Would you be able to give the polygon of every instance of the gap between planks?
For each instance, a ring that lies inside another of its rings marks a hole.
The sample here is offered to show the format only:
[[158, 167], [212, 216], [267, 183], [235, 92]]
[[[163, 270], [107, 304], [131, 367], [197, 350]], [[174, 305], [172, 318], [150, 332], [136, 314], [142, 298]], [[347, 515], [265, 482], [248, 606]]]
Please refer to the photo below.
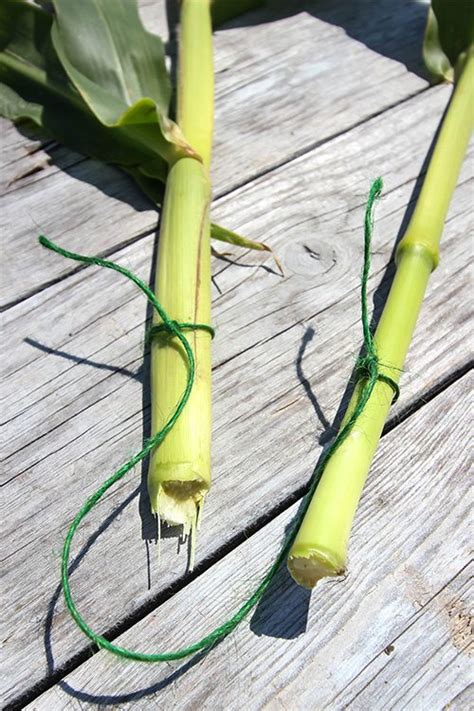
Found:
[[[194, 571], [163, 590], [155, 597], [149, 600], [143, 607], [136, 610], [132, 616], [114, 625], [113, 629], [103, 632], [103, 636], [110, 641], [114, 641], [144, 619], [150, 614], [207, 572], [216, 564], [268, 525], [276, 518], [283, 514], [306, 494], [309, 483], [298, 489], [284, 501], [247, 527], [207, 558], [199, 562]], [[18, 699], [11, 702], [5, 709], [20, 709], [25, 706], [50, 689], [100, 651], [91, 642], [86, 648], [69, 659], [65, 664], [24, 692]], [[389, 420], [383, 430], [382, 437], [386, 436], [438, 397], [459, 380], [463, 379], [474, 368], [471, 360], [463, 367], [452, 373], [425, 393], [421, 394], [418, 400]], [[375, 657], [361, 670], [360, 675], [373, 663]], [[390, 642], [390, 645], [405, 633], [406, 629]], [[416, 617], [407, 629], [418, 621]], [[439, 591], [426, 604], [431, 603]], [[451, 581], [447, 582], [441, 590], [448, 586]], [[349, 684], [353, 684], [355, 677]], [[345, 687], [338, 696], [345, 691]], [[372, 682], [367, 682], [367, 686]], [[458, 573], [453, 578], [457, 577]]]
[[[264, 339], [252, 338], [250, 345], [246, 348], [239, 348], [236, 353], [229, 354], [224, 358], [217, 358], [217, 362], [214, 367], [214, 374], [221, 368], [228, 365], [234, 359], [246, 354], [249, 348], [257, 348], [265, 345], [296, 327], [301, 326], [301, 321], [290, 320], [289, 324], [282, 329], [278, 329], [272, 334]], [[322, 308], [318, 309], [316, 312], [312, 311], [304, 316], [304, 321], [310, 321], [320, 316], [326, 311], [334, 307], [336, 303], [342, 299], [345, 299], [358, 290], [358, 286], [354, 286], [335, 300], [330, 300], [328, 304], [324, 304]], [[131, 371], [133, 363], [140, 359], [138, 352], [131, 361], [124, 364], [122, 368], [117, 370]], [[252, 320], [248, 321], [247, 326], [254, 326], [258, 329], [261, 327], [258, 321], [262, 318], [261, 314], [258, 320]], [[371, 277], [372, 283], [378, 281], [381, 270], [377, 270]], [[19, 320], [15, 318], [13, 322], [15, 329], [18, 329]], [[10, 418], [11, 422], [23, 412], [20, 412]], [[37, 434], [37, 438], [45, 436], [50, 430], [47, 432]], [[29, 446], [33, 441], [30, 437], [28, 441], [24, 446]], [[32, 387], [29, 394], [34, 394], [36, 388]], [[30, 425], [30, 429], [37, 429], [38, 423], [34, 426]], [[25, 407], [29, 407], [33, 403], [24, 403]], [[110, 312], [106, 312], [105, 316], [110, 319]], [[10, 455], [20, 450], [11, 450]], [[112, 368], [108, 369], [112, 372], [117, 369]], [[459, 192], [463, 183], [458, 186]], [[87, 363], [87, 358], [81, 362]], [[103, 313], [100, 318], [105, 318]], [[125, 336], [130, 334], [126, 331]], [[14, 370], [10, 375], [15, 374]], [[117, 305], [114, 309], [119, 309]], [[282, 321], [287, 321], [284, 317]], [[64, 347], [63, 343], [60, 348]], [[461, 191], [457, 194], [461, 195]], [[264, 295], [268, 298], [268, 294]], [[396, 216], [396, 211], [393, 216]], [[18, 372], [21, 376], [21, 371]], [[380, 227], [383, 226], [381, 222]], [[59, 424], [65, 424], [63, 422]]]
[[[254, 183], [282, 168], [286, 167], [295, 161], [309, 153], [337, 139], [392, 110], [398, 107], [435, 87], [428, 87], [421, 89], [391, 105], [381, 110], [368, 115], [363, 119], [340, 131], [330, 135], [326, 138], [307, 145], [287, 157], [284, 161], [277, 162], [262, 170], [248, 176], [245, 180], [238, 182], [214, 196], [212, 206], [218, 205], [221, 199], [229, 197], [234, 193], [246, 187], [250, 187]], [[68, 278], [86, 268], [86, 264], [71, 268], [68, 271], [54, 278], [27, 292], [15, 299], [0, 305], [0, 314]], [[94, 254], [101, 258], [109, 259], [126, 247], [139, 242], [144, 238], [156, 232], [160, 213], [157, 207], [157, 222], [151, 227], [128, 239], [120, 241], [109, 249]], [[236, 261], [243, 259], [252, 251], [242, 250]], [[273, 260], [273, 256], [261, 255], [262, 263]], [[75, 166], [90, 159], [85, 157], [68, 167]], [[229, 268], [231, 264], [227, 264], [221, 271]]]

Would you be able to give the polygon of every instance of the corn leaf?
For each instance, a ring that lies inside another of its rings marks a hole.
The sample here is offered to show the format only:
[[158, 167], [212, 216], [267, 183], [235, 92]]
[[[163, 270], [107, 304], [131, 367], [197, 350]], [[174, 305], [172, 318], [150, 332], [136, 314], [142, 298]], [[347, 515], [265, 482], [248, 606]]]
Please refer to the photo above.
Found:
[[280, 261], [271, 248], [266, 244], [262, 242], [251, 240], [239, 234], [215, 224], [212, 224], [211, 229], [211, 235], [214, 239], [233, 245], [252, 250], [270, 252], [281, 274], [284, 274], [283, 269]]
[[137, 133], [121, 126], [109, 127], [102, 124], [94, 115], [75, 89], [62, 67], [51, 41], [52, 17], [44, 11], [21, 0], [2, 0], [0, 7], [0, 113], [13, 121], [30, 120], [44, 133], [73, 149], [94, 158], [143, 171], [162, 181], [166, 180], [167, 166], [163, 158]]
[[470, 47], [474, 45], [474, 0], [432, 0], [428, 15], [423, 47], [423, 53], [425, 64], [433, 76], [439, 81], [446, 80], [453, 82], [462, 69]]
[[177, 125], [168, 117], [168, 109], [171, 92], [171, 87], [164, 59], [164, 49], [161, 39], [145, 30], [139, 17], [136, 0], [53, 0], [55, 15], [51, 31], [51, 38], [58, 57], [69, 78], [93, 114], [105, 126], [123, 128], [131, 137], [152, 148], [169, 163], [184, 155], [196, 155], [185, 139]]
[[[0, 114], [14, 122], [29, 121], [42, 133], [89, 157], [117, 165], [130, 174], [142, 190], [155, 204], [161, 205], [167, 173], [167, 163], [150, 147], [151, 133], [143, 143], [144, 131], [134, 131], [132, 126], [107, 126], [98, 119], [76, 89], [63, 68], [51, 40], [53, 17], [42, 9], [22, 0], [3, 0], [0, 4]], [[245, 238], [214, 223], [211, 227], [211, 236], [216, 239], [249, 249], [271, 251], [266, 245]]]
[[63, 66], [81, 92], [92, 110], [105, 125], [112, 125], [131, 106], [145, 97], [152, 99], [161, 114], [167, 115], [171, 96], [171, 86], [164, 60], [164, 48], [161, 39], [145, 30], [138, 15], [137, 6], [134, 0], [60, 0], [53, 1], [57, 21], [53, 31], [53, 43]]

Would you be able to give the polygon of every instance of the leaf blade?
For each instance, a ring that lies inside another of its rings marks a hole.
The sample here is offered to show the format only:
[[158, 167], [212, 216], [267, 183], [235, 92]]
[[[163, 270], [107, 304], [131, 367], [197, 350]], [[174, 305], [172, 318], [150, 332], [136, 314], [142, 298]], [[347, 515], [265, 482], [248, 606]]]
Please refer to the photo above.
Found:
[[[74, 88], [62, 67], [50, 38], [52, 19], [50, 14], [24, 0], [3, 0], [0, 4], [0, 114], [14, 122], [25, 119], [32, 121], [39, 130], [70, 148], [92, 158], [116, 165], [129, 173], [145, 194], [158, 206], [162, 203], [167, 172], [167, 166], [164, 160], [148, 146], [151, 140], [144, 144], [132, 133], [133, 122], [124, 121], [122, 125], [110, 127], [104, 126], [93, 114]], [[211, 238], [248, 249], [273, 252], [265, 243], [250, 240], [219, 225], [211, 224]], [[147, 122], [146, 117], [142, 117], [144, 126]]]
[[423, 58], [428, 69], [435, 79], [439, 81], [446, 80], [452, 82], [462, 69], [470, 47], [474, 45], [474, 3], [470, 0], [432, 0], [429, 10], [423, 45]]
[[220, 241], [243, 248], [258, 251], [270, 252], [281, 274], [285, 275], [280, 260], [270, 247], [266, 244], [262, 242], [252, 240], [230, 230], [214, 223], [211, 226], [211, 237], [219, 241]]
[[183, 156], [198, 157], [186, 140], [179, 128], [168, 116], [168, 108], [171, 94], [171, 86], [164, 60], [164, 48], [161, 39], [145, 30], [139, 16], [136, 0], [80, 0], [53, 0], [55, 16], [51, 31], [52, 43], [62, 66], [89, 109], [104, 126], [129, 128], [132, 133], [169, 163]]
[[108, 127], [101, 124], [75, 90], [62, 68], [50, 39], [52, 19], [49, 14], [22, 0], [3, 0], [0, 7], [0, 114], [16, 122], [25, 119], [32, 121], [43, 132], [71, 148], [92, 158], [145, 172], [162, 183], [166, 180], [167, 166], [165, 162], [148, 143], [127, 126]]
[[163, 44], [160, 38], [146, 31], [141, 22], [135, 0], [80, 0], [54, 0], [56, 19], [53, 29], [52, 40], [59, 58], [76, 87], [82, 86], [88, 97], [86, 101], [102, 123], [109, 125], [116, 123], [122, 113], [143, 97], [152, 99], [161, 113], [167, 116], [171, 94], [171, 85], [165, 65]]

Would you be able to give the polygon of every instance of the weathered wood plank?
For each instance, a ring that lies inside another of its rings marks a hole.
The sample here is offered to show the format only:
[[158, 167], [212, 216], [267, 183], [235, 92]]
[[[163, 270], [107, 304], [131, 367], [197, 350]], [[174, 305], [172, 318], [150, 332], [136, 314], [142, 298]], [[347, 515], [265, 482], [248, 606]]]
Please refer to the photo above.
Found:
[[[215, 320], [223, 335], [216, 340], [214, 486], [205, 514], [197, 560], [208, 557], [270, 509], [286, 500], [306, 481], [320, 447], [315, 434], [315, 407], [320, 406], [331, 421], [360, 343], [357, 286], [361, 255], [360, 227], [368, 175], [374, 175], [382, 141], [390, 127], [390, 117], [383, 116], [334, 142], [333, 150], [323, 147], [274, 176], [242, 190], [239, 207], [264, 225], [264, 209], [280, 232], [275, 247], [292, 240], [296, 250], [308, 239], [316, 252], [334, 248], [336, 265], [328, 275], [333, 260], [303, 260], [300, 252], [285, 254], [286, 279], [245, 267], [225, 270], [220, 276], [226, 293], [216, 302]], [[67, 522], [97, 482], [138, 448], [142, 431], [141, 384], [127, 375], [137, 373], [141, 360], [140, 334], [143, 328], [144, 303], [125, 281], [119, 288], [114, 274], [86, 270], [9, 310], [5, 316], [5, 349], [10, 367], [6, 386], [9, 417], [15, 417], [7, 431], [5, 478], [10, 480], [3, 503], [9, 547], [4, 573], [9, 627], [17, 632], [7, 641], [9, 697], [39, 680], [45, 673], [42, 635], [57, 576], [57, 554]], [[147, 589], [146, 549], [138, 531], [150, 536], [146, 499], [138, 511], [133, 493], [138, 481], [133, 479], [106, 501], [84, 530], [83, 542], [114, 508], [131, 498], [121, 525], [115, 520], [88, 554], [76, 584], [81, 603], [92, 607], [96, 622], [109, 627], [183, 575], [184, 556], [175, 557], [175, 540], [164, 542], [162, 569], [158, 570], [152, 550], [152, 589]], [[467, 164], [451, 210], [443, 247], [450, 256], [435, 274], [407, 367], [402, 405], [415, 401], [440, 379], [466, 362], [468, 300], [458, 295], [467, 293], [469, 248], [465, 237], [471, 220]], [[438, 90], [394, 111], [398, 134], [386, 165], [390, 179], [400, 186], [389, 193], [378, 209], [377, 234], [383, 235], [374, 258], [375, 284], [386, 261], [423, 155], [414, 127], [429, 126]], [[55, 617], [55, 664], [63, 664], [85, 642], [64, 616]], [[146, 277], [152, 248], [152, 238], [124, 250], [120, 261]], [[69, 360], [39, 353], [24, 337], [84, 360], [72, 367]], [[285, 211], [280, 201], [286, 179], [291, 192], [301, 176], [300, 202]], [[311, 175], [320, 175], [318, 191], [329, 196], [321, 205], [322, 218], [316, 218]], [[100, 598], [87, 582], [96, 573]], [[103, 550], [115, 551], [104, 571]], [[345, 174], [341, 169], [347, 159], [352, 161], [353, 173]], [[308, 220], [307, 232], [297, 225], [302, 216]], [[310, 385], [316, 389], [311, 401], [304, 390]], [[275, 462], [275, 442], [284, 450]], [[22, 605], [17, 604], [18, 585], [21, 579]], [[18, 501], [24, 526], [18, 527]], [[131, 574], [119, 585], [125, 569]], [[448, 303], [456, 303], [457, 308], [445, 310]], [[308, 328], [318, 329], [312, 340]], [[127, 546], [116, 544], [121, 535]], [[403, 142], [412, 149], [408, 157]], [[100, 364], [93, 369], [87, 359]], [[113, 368], [122, 370], [111, 378]]]
[[[428, 82], [415, 73], [421, 69], [420, 44], [426, 8], [416, 3], [408, 3], [401, 9], [388, 0], [378, 3], [375, 12], [371, 0], [358, 0], [355, 5], [327, 1], [323, 3], [309, 3], [305, 12], [271, 22], [269, 11], [257, 13], [251, 23], [244, 27], [234, 26], [216, 33], [216, 66], [222, 70], [217, 73], [215, 151], [213, 174], [215, 194], [222, 194], [321, 142], [424, 89]], [[4, 219], [4, 263], [2, 303], [6, 304], [22, 298], [72, 270], [71, 265], [56, 259], [38, 260], [34, 239], [39, 229], [55, 238], [66, 235], [71, 248], [95, 252], [108, 252], [156, 228], [156, 212], [126, 176], [92, 161], [83, 161], [62, 148], [53, 147], [49, 155], [42, 150], [16, 161], [14, 155], [7, 158], [3, 174], [7, 190], [2, 203]], [[145, 19], [151, 28], [163, 31], [163, 4], [151, 3], [144, 10]], [[340, 71], [341, 59], [351, 68], [351, 81]], [[392, 28], [382, 49], [380, 34], [388, 25]], [[232, 213], [229, 226], [239, 228], [238, 213]], [[19, 150], [10, 135], [6, 142]], [[400, 60], [406, 61], [413, 71], [408, 71]], [[389, 56], [378, 54], [372, 46]]]
[[[414, 621], [410, 621], [408, 628], [375, 657], [336, 699], [338, 707], [357, 710], [374, 709], [405, 709], [412, 711], [419, 709], [450, 709], [450, 701], [463, 692], [471, 677], [474, 643], [471, 614], [473, 597], [472, 563], [439, 591], [416, 615]], [[426, 594], [430, 582], [422, 571], [411, 570], [410, 592], [415, 596], [420, 589]]]
[[[365, 125], [273, 173], [218, 201], [215, 216], [222, 221], [228, 221], [233, 214], [238, 214], [241, 228], [272, 244], [284, 263], [287, 277], [282, 289], [282, 279], [258, 269], [259, 263], [273, 266], [270, 259], [264, 260], [260, 254], [250, 254], [243, 260], [241, 251], [234, 253], [242, 268], [228, 269], [221, 275], [220, 261], [215, 262], [216, 285], [215, 300], [218, 308], [238, 293], [233, 302], [238, 308], [243, 290], [255, 297], [263, 290], [267, 299], [269, 286], [279, 301], [272, 296], [272, 303], [281, 304], [281, 294], [292, 282], [290, 303], [299, 290], [303, 296], [308, 287], [318, 288], [324, 294], [329, 287], [339, 291], [330, 294], [331, 301], [347, 292], [348, 272], [357, 279], [359, 264], [354, 268], [354, 254], [361, 255], [360, 222], [360, 209], [364, 202], [371, 177], [382, 172], [391, 198], [383, 201], [378, 211], [378, 224], [386, 217], [394, 222], [383, 226], [378, 239], [391, 246], [402, 215], [394, 213], [404, 209], [412, 191], [415, 178], [422, 167], [427, 148], [449, 95], [448, 87], [437, 87], [387, 115], [376, 118]], [[49, 303], [53, 297], [49, 293], [17, 307], [5, 320], [6, 327], [33, 312], [36, 316], [42, 302]], [[139, 254], [140, 262], [132, 264], [146, 279], [151, 268], [150, 247], [145, 241], [126, 254]], [[43, 267], [62, 260], [37, 246], [34, 257]], [[17, 349], [18, 341], [6, 340], [6, 348], [14, 346], [16, 358], [11, 367], [15, 370], [23, 364], [22, 352], [31, 357], [31, 349]], [[94, 310], [94, 300], [87, 308], [74, 313], [74, 318], [97, 319]], [[83, 281], [82, 277], [54, 288], [60, 293]], [[114, 293], [106, 296], [114, 307], [120, 304], [121, 292], [114, 289]], [[318, 238], [314, 253], [304, 247], [313, 238]], [[470, 165], [466, 163], [461, 182], [470, 176]], [[391, 150], [386, 152], [386, 135], [391, 133]], [[73, 248], [66, 235], [61, 243]], [[321, 305], [321, 293], [317, 293], [317, 304]], [[53, 315], [50, 310], [45, 316], [49, 321]], [[287, 323], [288, 316], [285, 312], [282, 324]], [[256, 340], [253, 334], [246, 347]], [[384, 264], [382, 260], [375, 264], [376, 268]], [[347, 164], [351, 164], [351, 172], [346, 171]], [[66, 313], [64, 317], [69, 320], [72, 314]], [[394, 133], [394, 123], [400, 130]]]
[[465, 709], [470, 707], [472, 704], [474, 696], [474, 684], [471, 682], [464, 690], [451, 699], [445, 707], [446, 711], [465, 711]]
[[[311, 596], [294, 585], [284, 570], [252, 619], [195, 665], [159, 667], [122, 661], [105, 652], [98, 653], [30, 705], [36, 710], [57, 708], [90, 709], [96, 704], [135, 708], [213, 709], [271, 709], [345, 709], [428, 708], [441, 711], [445, 702], [466, 688], [471, 670], [453, 615], [466, 613], [466, 578], [458, 573], [470, 559], [468, 454], [458, 443], [468, 437], [469, 384], [473, 380], [466, 376], [418, 411], [383, 439], [357, 517], [351, 541], [349, 574], [342, 580], [327, 580], [319, 584]], [[223, 621], [253, 589], [277, 549], [285, 526], [296, 512], [297, 503], [120, 637], [118, 643], [145, 651], [176, 648], [199, 637]], [[350, 688], [360, 678], [369, 678], [378, 659], [384, 682], [366, 686], [357, 699], [350, 700]], [[393, 643], [393, 654], [385, 657], [384, 650]], [[456, 480], [447, 497], [447, 482]], [[446, 498], [450, 505], [439, 505]]]

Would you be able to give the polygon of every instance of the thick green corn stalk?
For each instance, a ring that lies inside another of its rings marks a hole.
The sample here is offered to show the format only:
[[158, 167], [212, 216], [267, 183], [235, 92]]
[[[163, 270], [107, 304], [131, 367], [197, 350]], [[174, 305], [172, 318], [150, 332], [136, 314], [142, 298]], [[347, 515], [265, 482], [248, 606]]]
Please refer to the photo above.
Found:
[[[457, 85], [439, 135], [416, 207], [406, 232], [397, 249], [397, 271], [374, 338], [380, 365], [380, 372], [398, 383], [431, 272], [436, 268], [439, 258], [439, 244], [447, 212], [473, 127], [474, 109], [474, 52], [471, 48], [465, 68]], [[352, 523], [365, 481], [392, 402], [393, 390], [386, 382], [378, 381], [369, 400], [347, 438], [329, 460], [300, 528], [288, 558], [288, 568], [294, 579], [304, 587], [313, 587], [322, 577], [342, 574], [346, 569], [347, 546]], [[342, 427], [355, 409], [363, 381], [357, 386], [348, 408]]]
[[[156, 294], [167, 313], [178, 322], [211, 324], [211, 286], [209, 209], [211, 190], [209, 176], [213, 121], [213, 69], [210, 0], [182, 0], [178, 90], [178, 123], [186, 138], [202, 159], [181, 158], [172, 165], [167, 179], [160, 234], [156, 280]], [[148, 486], [152, 511], [170, 525], [182, 525], [184, 535], [192, 534], [193, 543], [202, 502], [210, 484], [211, 406], [211, 335], [205, 331], [197, 330], [186, 333], [193, 350], [196, 366], [194, 386], [186, 407], [165, 440], [152, 454], [149, 467]], [[151, 350], [152, 434], [161, 429], [174, 410], [186, 383], [188, 365], [181, 343], [162, 332], [153, 339]]]

